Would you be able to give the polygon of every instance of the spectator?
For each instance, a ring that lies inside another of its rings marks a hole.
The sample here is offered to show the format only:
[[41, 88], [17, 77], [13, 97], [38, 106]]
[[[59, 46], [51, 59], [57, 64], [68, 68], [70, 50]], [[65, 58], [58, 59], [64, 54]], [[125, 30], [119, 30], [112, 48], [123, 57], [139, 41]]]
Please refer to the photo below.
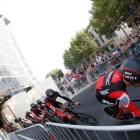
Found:
[[121, 50], [118, 46], [117, 44], [116, 49], [120, 55], [121, 51]]
[[74, 88], [78, 93], [78, 88], [77, 90], [78, 85], [76, 81], [77, 79], [74, 75], [71, 79], [70, 84], [72, 88]]
[[112, 54], [114, 57], [117, 53], [118, 54], [117, 50], [113, 50]]
[[71, 82], [70, 84], [71, 79], [69, 79], [68, 82], [68, 86], [67, 90], [71, 92], [72, 94], [76, 93], [72, 90], [74, 89], [71, 87]]
[[77, 78], [81, 78], [82, 76], [82, 74], [78, 73], [77, 76]]
[[139, 54], [138, 53], [135, 43], [136, 43], [135, 36], [131, 39], [131, 44], [132, 44], [131, 48], [134, 54], [135, 55]]
[[120, 47], [121, 52], [125, 51], [124, 50], [123, 44], [121, 42], [119, 49]]
[[96, 68], [97, 64], [96, 60], [95, 59], [94, 62], [95, 63], [93, 63]]
[[99, 54], [96, 58], [96, 62], [99, 64], [102, 64], [103, 63], [102, 60], [101, 56]]

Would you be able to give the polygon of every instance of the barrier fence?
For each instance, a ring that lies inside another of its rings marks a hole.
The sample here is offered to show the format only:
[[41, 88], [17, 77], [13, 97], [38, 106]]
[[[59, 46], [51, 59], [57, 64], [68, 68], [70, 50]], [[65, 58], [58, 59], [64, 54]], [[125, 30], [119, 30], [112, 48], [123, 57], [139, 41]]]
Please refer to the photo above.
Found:
[[[133, 140], [131, 139], [139, 140], [140, 136], [139, 132], [140, 130], [140, 126], [139, 124], [133, 125], [112, 126], [88, 126], [74, 125], [62, 124], [47, 122], [45, 125], [45, 126], [39, 124], [14, 132], [8, 134], [8, 140], [121, 140], [119, 139], [128, 140]], [[118, 136], [119, 133], [119, 138]]]

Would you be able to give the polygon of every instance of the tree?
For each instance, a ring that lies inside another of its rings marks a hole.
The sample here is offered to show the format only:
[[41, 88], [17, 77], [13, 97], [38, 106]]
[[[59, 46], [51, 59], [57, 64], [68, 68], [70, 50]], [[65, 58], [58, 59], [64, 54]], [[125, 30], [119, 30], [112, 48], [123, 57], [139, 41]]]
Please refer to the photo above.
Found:
[[126, 33], [121, 26], [121, 25], [124, 21], [124, 19], [129, 10], [138, 3], [139, 5], [138, 1], [128, 0], [94, 0], [93, 3], [92, 10], [90, 12], [92, 16], [90, 23], [93, 27], [97, 29], [99, 34], [102, 35], [106, 35], [107, 38], [112, 38], [114, 35], [116, 30], [118, 29], [122, 29], [127, 36], [127, 34]]
[[64, 64], [66, 68], [73, 69], [74, 67], [73, 63], [73, 59], [72, 55], [71, 55], [69, 50], [65, 50], [64, 55], [63, 53]]
[[72, 69], [76, 67], [82, 62], [84, 58], [86, 59], [90, 54], [96, 50], [96, 46], [90, 33], [85, 29], [82, 30], [76, 33], [76, 36], [71, 39], [70, 46], [71, 46], [69, 50], [65, 50], [63, 57], [64, 61], [65, 68], [66, 67], [70, 69]]
[[58, 69], [54, 69], [56, 70], [53, 70], [46, 74], [46, 78], [50, 76], [57, 76], [60, 80], [60, 77], [63, 77], [64, 75], [62, 71], [63, 70]]

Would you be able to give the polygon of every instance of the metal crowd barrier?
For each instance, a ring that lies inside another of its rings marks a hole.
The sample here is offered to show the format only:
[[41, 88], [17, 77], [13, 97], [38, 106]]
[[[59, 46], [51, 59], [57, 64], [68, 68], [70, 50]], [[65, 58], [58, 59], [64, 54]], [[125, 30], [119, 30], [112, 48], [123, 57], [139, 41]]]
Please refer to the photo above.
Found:
[[[14, 132], [8, 134], [8, 140], [117, 140], [117, 138], [120, 140], [120, 139], [127, 140], [133, 140], [131, 139], [139, 140], [140, 136], [139, 132], [140, 130], [140, 124], [131, 125], [113, 126], [88, 126], [61, 124], [48, 122], [44, 125], [46, 126], [40, 125], [39, 124]], [[118, 136], [119, 133], [119, 138]]]
[[[76, 125], [60, 124], [48, 122], [47, 121], [46, 126], [48, 129], [49, 127], [49, 131], [53, 134], [55, 139], [58, 140], [111, 140], [109, 139], [114, 140], [117, 138], [117, 134], [119, 133], [119, 139], [128, 140], [130, 140], [134, 139], [132, 134], [131, 136], [130, 133], [131, 131], [135, 131], [135, 132], [140, 130], [140, 125], [138, 124], [134, 125], [112, 126], [86, 126]], [[140, 138], [137, 134], [138, 139]]]
[[27, 128], [21, 129], [23, 130], [19, 130], [15, 132], [13, 132], [8, 134], [8, 140], [54, 140], [54, 136], [52, 135], [48, 129], [49, 128], [46, 128], [42, 125], [40, 124], [36, 124], [38, 125], [34, 125]]

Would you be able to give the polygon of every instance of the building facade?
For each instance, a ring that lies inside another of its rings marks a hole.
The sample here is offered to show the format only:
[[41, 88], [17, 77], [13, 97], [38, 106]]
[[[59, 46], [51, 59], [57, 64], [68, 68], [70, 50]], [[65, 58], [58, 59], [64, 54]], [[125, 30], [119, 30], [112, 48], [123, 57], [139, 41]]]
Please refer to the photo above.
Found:
[[1, 14], [0, 19], [0, 96], [5, 96], [9, 95], [11, 96], [20, 92], [22, 92], [26, 89], [33, 86], [34, 84], [34, 80], [32, 76], [31, 75], [31, 70], [29, 70], [25, 64], [24, 60], [23, 62], [24, 56], [22, 59], [22, 55], [19, 48], [14, 41], [14, 37], [13, 36], [7, 27], [10, 22], [7, 18], [4, 18]]
[[135, 8], [131, 8], [129, 12], [127, 14], [124, 20], [124, 22], [126, 22], [130, 28], [131, 27], [134, 31], [135, 32], [140, 31], [140, 5], [139, 8], [136, 4]]
[[121, 40], [117, 37], [119, 36], [116, 36], [111, 39], [110, 40], [105, 37], [105, 35], [101, 36], [99, 35], [96, 29], [94, 29], [90, 24], [87, 28], [88, 32], [91, 33], [93, 40], [93, 42], [94, 40], [97, 46], [97, 48], [96, 52], [93, 52], [88, 58], [84, 60], [84, 64], [87, 64], [93, 61], [94, 60], [96, 55], [102, 51], [109, 48], [107, 47], [109, 46], [113, 48], [121, 42]]

